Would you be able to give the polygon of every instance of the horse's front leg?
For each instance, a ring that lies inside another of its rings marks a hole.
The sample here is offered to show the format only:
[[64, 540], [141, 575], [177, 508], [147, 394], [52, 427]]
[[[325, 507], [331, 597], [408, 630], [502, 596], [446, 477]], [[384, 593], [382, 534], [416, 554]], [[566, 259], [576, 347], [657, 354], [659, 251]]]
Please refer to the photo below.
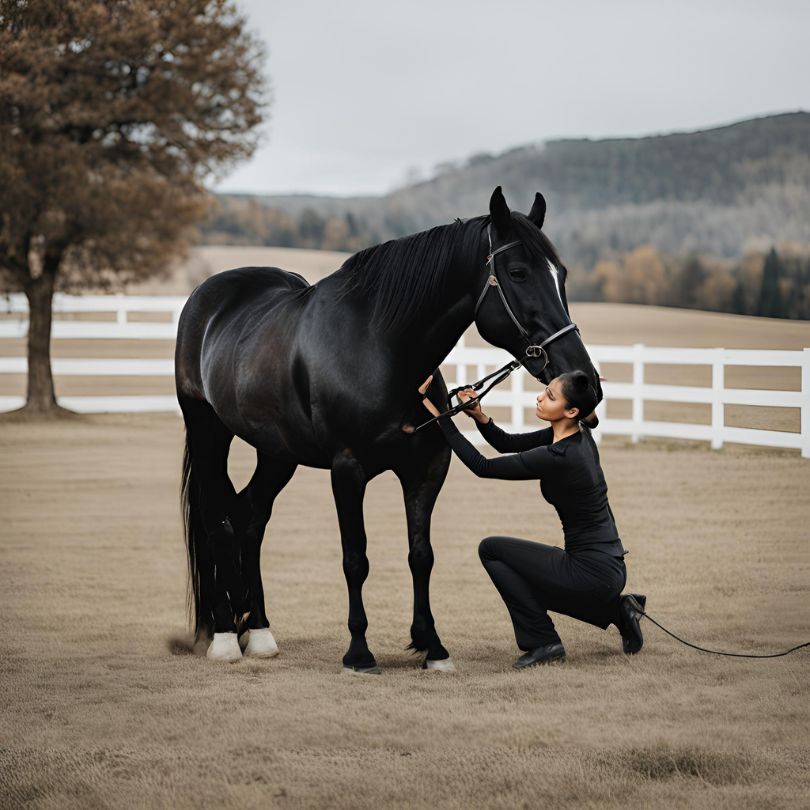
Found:
[[408, 560], [413, 579], [414, 609], [410, 649], [426, 653], [424, 668], [448, 672], [455, 671], [455, 667], [436, 630], [430, 606], [429, 585], [434, 559], [430, 538], [430, 525], [432, 513], [438, 494], [444, 482], [449, 464], [449, 449], [444, 445], [428, 462], [396, 473], [402, 483], [407, 520], [409, 547]]
[[331, 471], [332, 488], [337, 511], [343, 554], [343, 569], [348, 588], [349, 604], [348, 628], [351, 634], [350, 646], [343, 658], [344, 671], [356, 673], [380, 673], [375, 659], [368, 647], [365, 636], [368, 624], [362, 598], [362, 587], [368, 575], [369, 564], [366, 552], [367, 544], [362, 507], [368, 476], [362, 466], [354, 457], [341, 453], [335, 457]]

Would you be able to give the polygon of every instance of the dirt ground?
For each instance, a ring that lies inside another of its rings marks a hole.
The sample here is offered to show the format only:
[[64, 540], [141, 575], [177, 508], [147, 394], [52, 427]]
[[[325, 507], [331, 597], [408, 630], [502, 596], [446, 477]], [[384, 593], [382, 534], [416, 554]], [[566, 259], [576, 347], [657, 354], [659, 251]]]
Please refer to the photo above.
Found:
[[[282, 653], [274, 660], [221, 665], [168, 651], [167, 639], [184, 631], [185, 564], [177, 495], [183, 427], [175, 416], [89, 416], [55, 424], [0, 422], [0, 690], [0, 805], [7, 807], [497, 807], [695, 807], [734, 808], [807, 807], [810, 784], [808, 648], [783, 658], [756, 660], [712, 656], [684, 647], [644, 620], [646, 645], [638, 657], [623, 656], [616, 628], [604, 631], [565, 617], [554, 617], [569, 654], [564, 664], [517, 673], [509, 667], [517, 652], [505, 609], [476, 557], [477, 542], [488, 534], [507, 533], [562, 545], [557, 518], [531, 482], [477, 481], [455, 459], [434, 516], [433, 606], [439, 632], [459, 668], [455, 675], [421, 671], [406, 647], [412, 605], [404, 520], [397, 480], [389, 473], [371, 483], [366, 502], [371, 573], [365, 589], [370, 645], [384, 672], [379, 676], [346, 676], [339, 670], [348, 637], [337, 525], [327, 472], [300, 468], [278, 502], [266, 537], [263, 567], [271, 623]], [[810, 640], [810, 463], [795, 453], [734, 448], [717, 451], [649, 441], [636, 446], [606, 438], [601, 451], [613, 509], [628, 554], [628, 590], [645, 592], [649, 613], [676, 633], [707, 647], [769, 653]], [[242, 485], [250, 474], [251, 456], [242, 445], [233, 452], [232, 475]]]

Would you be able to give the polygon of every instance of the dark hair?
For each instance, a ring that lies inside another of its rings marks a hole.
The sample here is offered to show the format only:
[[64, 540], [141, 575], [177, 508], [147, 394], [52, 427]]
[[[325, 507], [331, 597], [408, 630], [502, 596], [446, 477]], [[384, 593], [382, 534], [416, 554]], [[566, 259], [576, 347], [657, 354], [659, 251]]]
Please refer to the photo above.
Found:
[[598, 401], [595, 389], [587, 373], [581, 370], [576, 370], [558, 375], [562, 392], [566, 402], [566, 409], [575, 407], [579, 409], [578, 419], [583, 419], [592, 413], [595, 409]]
[[336, 298], [339, 302], [347, 294], [356, 293], [364, 296], [373, 303], [371, 324], [391, 334], [399, 334], [403, 328], [412, 324], [414, 317], [435, 303], [448, 282], [455, 260], [471, 265], [479, 260], [482, 234], [488, 218], [483, 216], [434, 227], [425, 231], [369, 247], [349, 257], [335, 275], [340, 281]]

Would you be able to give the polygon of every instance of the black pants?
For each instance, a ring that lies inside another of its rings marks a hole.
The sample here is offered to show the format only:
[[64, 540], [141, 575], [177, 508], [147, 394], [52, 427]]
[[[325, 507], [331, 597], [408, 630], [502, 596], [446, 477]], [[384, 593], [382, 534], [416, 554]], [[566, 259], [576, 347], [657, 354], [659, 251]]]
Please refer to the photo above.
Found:
[[526, 540], [503, 536], [494, 536], [483, 539], [479, 546], [479, 555], [484, 566], [507, 606], [513, 624], [518, 647], [524, 651], [561, 641], [547, 610], [567, 615], [605, 629], [611, 624], [620, 625], [620, 594], [626, 583], [626, 570], [623, 558], [612, 556], [601, 551], [585, 550], [570, 553], [560, 548]]

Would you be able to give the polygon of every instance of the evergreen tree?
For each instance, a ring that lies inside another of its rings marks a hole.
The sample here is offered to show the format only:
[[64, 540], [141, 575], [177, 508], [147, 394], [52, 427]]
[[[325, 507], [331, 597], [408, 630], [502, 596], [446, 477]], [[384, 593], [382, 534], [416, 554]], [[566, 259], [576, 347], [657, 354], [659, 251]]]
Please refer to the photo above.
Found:
[[698, 257], [693, 255], [688, 258], [679, 273], [674, 284], [674, 296], [671, 305], [690, 308], [695, 307], [700, 308], [702, 304], [699, 298], [699, 289], [706, 279], [707, 273]]
[[731, 312], [738, 314], [748, 314], [746, 304], [744, 286], [741, 277], [737, 273], [736, 283], [731, 302]]
[[772, 247], [766, 258], [763, 270], [762, 283], [757, 313], [758, 315], [768, 317], [785, 317], [784, 305], [779, 281], [783, 271], [783, 265], [775, 249]]

